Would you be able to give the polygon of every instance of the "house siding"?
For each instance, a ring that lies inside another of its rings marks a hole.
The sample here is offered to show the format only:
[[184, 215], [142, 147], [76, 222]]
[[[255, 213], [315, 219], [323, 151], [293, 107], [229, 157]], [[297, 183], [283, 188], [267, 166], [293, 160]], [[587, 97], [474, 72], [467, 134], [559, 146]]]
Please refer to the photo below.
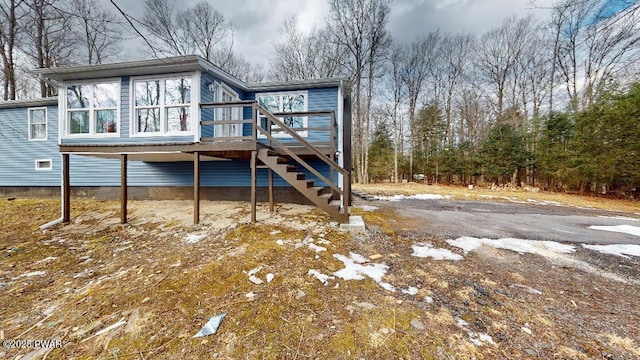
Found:
[[[128, 186], [193, 186], [193, 162], [154, 162], [128, 161]], [[120, 161], [116, 159], [109, 159], [75, 155], [70, 155], [70, 186], [120, 186]], [[201, 161], [201, 187], [251, 187], [251, 176], [249, 160], [232, 160], [230, 161]], [[320, 161], [309, 161], [310, 164], [322, 174], [328, 178], [329, 166]], [[268, 186], [268, 169], [258, 169], [258, 186]], [[319, 181], [316, 176], [299, 166], [299, 171], [304, 172], [307, 179], [315, 179], [317, 186], [323, 186], [323, 182]], [[291, 185], [274, 173], [274, 186], [281, 187], [287, 187]], [[54, 185], [59, 185], [59, 177], [58, 182]]]
[[[60, 186], [61, 157], [58, 151], [57, 143], [58, 135], [58, 115], [57, 106], [47, 106], [47, 141], [29, 141], [28, 107], [5, 108], [0, 110], [0, 151], [4, 156], [0, 161], [0, 186]], [[52, 159], [52, 170], [35, 170], [35, 160]]]

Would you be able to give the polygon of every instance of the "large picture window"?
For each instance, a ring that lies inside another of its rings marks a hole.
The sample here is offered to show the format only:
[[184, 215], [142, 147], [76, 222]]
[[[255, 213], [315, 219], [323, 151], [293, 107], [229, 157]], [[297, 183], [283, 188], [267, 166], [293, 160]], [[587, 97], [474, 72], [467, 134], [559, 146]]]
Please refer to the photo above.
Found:
[[[308, 107], [307, 92], [289, 92], [283, 93], [258, 94], [257, 98], [259, 105], [263, 107], [271, 113], [281, 113], [306, 112]], [[293, 129], [300, 128], [308, 128], [308, 117], [304, 116], [285, 116], [279, 118], [284, 124]], [[272, 127], [272, 134], [275, 136], [289, 136], [285, 132], [277, 131], [277, 127]], [[260, 120], [263, 127], [266, 127], [266, 118], [261, 116]], [[307, 137], [307, 131], [298, 131], [299, 136]]]
[[28, 110], [29, 132], [29, 140], [47, 140], [47, 112], [46, 108], [32, 108]]
[[149, 133], [157, 133], [157, 134], [191, 132], [191, 116], [190, 112], [191, 104], [191, 77], [181, 77], [179, 78], [138, 80], [134, 81], [134, 87], [135, 91], [134, 100], [134, 117], [136, 120], [135, 132], [140, 134]]
[[71, 135], [106, 135], [118, 133], [118, 112], [120, 92], [119, 84], [116, 80], [111, 82], [88, 83], [67, 85], [66, 90], [66, 134]]

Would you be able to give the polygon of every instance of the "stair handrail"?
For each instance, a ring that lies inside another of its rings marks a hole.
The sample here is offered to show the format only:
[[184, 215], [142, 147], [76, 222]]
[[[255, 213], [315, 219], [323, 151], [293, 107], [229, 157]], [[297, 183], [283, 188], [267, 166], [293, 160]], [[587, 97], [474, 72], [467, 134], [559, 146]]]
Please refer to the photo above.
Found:
[[[350, 202], [350, 175], [348, 171], [337, 164], [324, 154], [319, 151], [296, 132], [262, 106], [256, 102], [253, 104], [254, 110], [254, 125], [257, 130], [267, 137], [268, 140], [276, 143], [279, 147], [300, 164], [341, 195], [343, 200], [343, 207], [346, 213]], [[343, 175], [343, 189], [341, 189], [303, 160], [281, 142], [274, 137], [270, 132], [262, 127], [258, 122], [257, 112], [261, 113], [270, 121], [279, 127], [279, 131], [284, 131], [290, 135], [307, 149], [328, 165]]]

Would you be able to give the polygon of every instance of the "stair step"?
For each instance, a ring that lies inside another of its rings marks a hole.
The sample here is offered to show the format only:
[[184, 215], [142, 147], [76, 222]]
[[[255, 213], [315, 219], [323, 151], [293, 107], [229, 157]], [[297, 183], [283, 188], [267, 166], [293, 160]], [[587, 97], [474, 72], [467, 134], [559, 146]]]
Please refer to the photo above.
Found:
[[328, 204], [331, 206], [340, 207], [342, 204], [341, 200], [335, 199], [337, 200], [333, 200]]
[[324, 195], [326, 195], [322, 193], [322, 192], [324, 188], [322, 187], [316, 187], [318, 186], [309, 188], [310, 191], [318, 196]]
[[305, 180], [306, 182], [306, 187], [309, 188], [313, 187], [315, 182], [314, 180]]
[[296, 172], [296, 180], [304, 180], [306, 177], [305, 173], [298, 172], [297, 174]]
[[269, 156], [272, 158], [276, 158], [276, 163], [279, 164], [285, 164], [289, 163], [289, 159], [281, 156]]
[[273, 150], [267, 150], [267, 155], [270, 156], [278, 156], [281, 154], [277, 151]]
[[288, 172], [297, 172], [298, 169], [297, 166], [293, 165], [287, 165], [286, 170]]
[[329, 203], [333, 197], [333, 194], [329, 193], [326, 193], [319, 195], [319, 198], [324, 199], [326, 199], [327, 203]]

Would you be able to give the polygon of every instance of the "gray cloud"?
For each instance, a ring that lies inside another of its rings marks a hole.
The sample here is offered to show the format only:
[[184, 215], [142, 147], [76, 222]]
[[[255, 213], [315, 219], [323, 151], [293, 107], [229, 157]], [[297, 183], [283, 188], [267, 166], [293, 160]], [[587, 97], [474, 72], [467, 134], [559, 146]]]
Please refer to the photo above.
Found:
[[[397, 41], [408, 42], [416, 37], [439, 29], [446, 33], [456, 33], [467, 32], [480, 34], [502, 23], [504, 19], [514, 15], [523, 16], [531, 13], [541, 18], [548, 16], [548, 10], [533, 9], [529, 0], [395, 0], [391, 5], [391, 12], [388, 28], [390, 33]], [[325, 0], [247, 0], [243, 1], [209, 0], [212, 5], [228, 19], [237, 25], [234, 50], [250, 61], [267, 66], [273, 42], [277, 41], [281, 24], [284, 19], [293, 14], [298, 14], [300, 28], [304, 30], [324, 26], [330, 8]], [[135, 1], [115, 0], [124, 11], [135, 17], [142, 17], [143, 1]], [[199, 0], [183, 0], [178, 6], [185, 7], [194, 5]], [[125, 56], [138, 58], [146, 55], [145, 49], [132, 53]], [[553, 0], [536, 0], [538, 6], [548, 6]], [[113, 8], [108, 0], [103, 0], [106, 8]]]

